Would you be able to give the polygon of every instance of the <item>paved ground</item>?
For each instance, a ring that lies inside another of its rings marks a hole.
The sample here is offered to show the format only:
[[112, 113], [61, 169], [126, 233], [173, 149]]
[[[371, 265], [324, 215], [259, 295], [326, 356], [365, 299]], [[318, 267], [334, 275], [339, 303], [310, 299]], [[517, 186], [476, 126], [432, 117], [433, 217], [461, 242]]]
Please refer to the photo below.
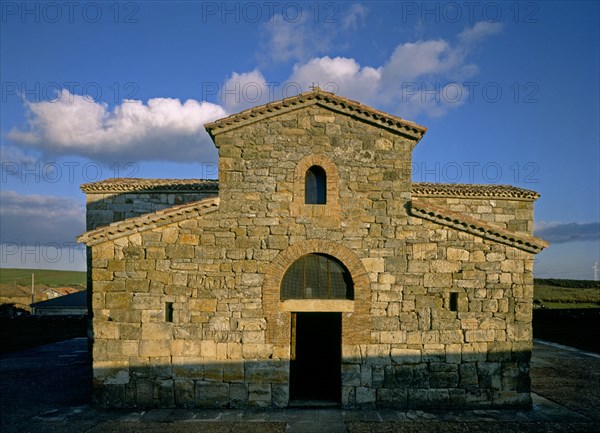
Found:
[[442, 412], [375, 410], [351, 411], [335, 409], [295, 409], [264, 411], [220, 410], [99, 411], [89, 405], [91, 371], [87, 359], [86, 340], [75, 339], [7, 355], [0, 358], [0, 432], [5, 433], [83, 433], [126, 433], [183, 432], [224, 433], [228, 432], [303, 433], [429, 432], [469, 433], [474, 432], [600, 432], [600, 355], [592, 354], [536, 342], [532, 366], [532, 384], [534, 392], [534, 408], [530, 411], [446, 411]]

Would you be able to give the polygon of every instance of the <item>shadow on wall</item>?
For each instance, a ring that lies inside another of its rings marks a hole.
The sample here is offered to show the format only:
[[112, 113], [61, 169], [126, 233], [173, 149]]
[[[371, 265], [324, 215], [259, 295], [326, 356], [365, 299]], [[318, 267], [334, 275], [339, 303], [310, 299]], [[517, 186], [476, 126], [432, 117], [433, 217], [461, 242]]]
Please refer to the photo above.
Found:
[[82, 189], [86, 194], [87, 222], [87, 230], [92, 230], [119, 221], [148, 214], [171, 207], [218, 196], [218, 180], [189, 180], [109, 179], [98, 183], [82, 185]]
[[113, 408], [128, 407], [155, 407], [256, 408], [287, 407], [296, 403], [294, 395], [308, 395], [311, 401], [320, 400], [336, 403], [345, 408], [390, 407], [401, 409], [527, 408], [531, 406], [530, 387], [530, 351], [504, 351], [444, 353], [406, 349], [392, 349], [392, 357], [376, 357], [344, 358], [339, 369], [339, 385], [333, 389], [319, 379], [318, 371], [308, 370], [304, 372], [306, 378], [313, 372], [315, 380], [306, 379], [301, 385], [290, 380], [290, 366], [295, 361], [257, 360], [236, 361], [232, 360], [216, 361], [173, 357], [173, 363], [168, 363], [169, 357], [148, 358], [143, 364], [124, 361], [97, 362], [94, 367], [94, 402], [100, 406]]

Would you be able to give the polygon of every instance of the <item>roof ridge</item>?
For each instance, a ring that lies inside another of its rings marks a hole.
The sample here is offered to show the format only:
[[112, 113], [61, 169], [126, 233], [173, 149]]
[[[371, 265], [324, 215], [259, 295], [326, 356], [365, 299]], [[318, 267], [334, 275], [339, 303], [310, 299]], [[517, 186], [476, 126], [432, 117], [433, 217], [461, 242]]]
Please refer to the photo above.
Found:
[[77, 238], [77, 242], [84, 243], [88, 246], [92, 246], [102, 242], [141, 232], [146, 230], [182, 220], [192, 216], [208, 213], [217, 209], [221, 200], [217, 197], [212, 197], [196, 201], [170, 207], [147, 214], [142, 215], [111, 223], [111, 224], [86, 232]]
[[411, 202], [411, 212], [414, 216], [419, 217], [444, 225], [482, 237], [533, 253], [538, 253], [549, 245], [547, 242], [532, 235], [520, 234], [510, 230], [505, 229], [489, 222], [483, 221], [427, 203], [414, 198]]
[[206, 130], [212, 138], [218, 133], [239, 127], [249, 123], [257, 122], [257, 116], [269, 116], [273, 113], [291, 111], [299, 108], [298, 104], [310, 105], [315, 104], [323, 105], [342, 113], [347, 114], [402, 133], [411, 135], [419, 141], [428, 129], [416, 123], [373, 108], [356, 101], [317, 88], [313, 90], [251, 108], [204, 125]]
[[179, 179], [157, 178], [110, 178], [101, 181], [83, 184], [79, 188], [86, 193], [101, 192], [109, 192], [146, 191], [173, 190], [179, 191], [186, 190], [198, 191], [209, 190], [218, 190], [218, 179]]
[[527, 200], [537, 200], [541, 195], [535, 191], [517, 187], [511, 185], [493, 184], [463, 184], [419, 182], [412, 182], [412, 194], [419, 196], [456, 196], [512, 198]]

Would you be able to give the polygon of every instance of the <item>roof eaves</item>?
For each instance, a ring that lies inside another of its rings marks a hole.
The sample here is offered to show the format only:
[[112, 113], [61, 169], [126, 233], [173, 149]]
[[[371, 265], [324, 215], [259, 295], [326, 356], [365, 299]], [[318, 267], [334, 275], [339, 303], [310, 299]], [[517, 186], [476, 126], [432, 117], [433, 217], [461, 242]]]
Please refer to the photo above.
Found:
[[447, 226], [507, 245], [532, 253], [538, 253], [549, 245], [546, 241], [530, 235], [520, 234], [514, 232], [497, 226], [490, 223], [479, 220], [415, 199], [411, 201], [411, 214], [418, 217]]
[[201, 192], [203, 191], [210, 192], [218, 190], [218, 180], [208, 179], [159, 179], [137, 178], [111, 178], [97, 182], [87, 183], [80, 186], [81, 190], [86, 193], [125, 192]]
[[204, 125], [212, 139], [217, 134], [259, 121], [259, 120], [302, 108], [303, 107], [317, 104], [336, 111], [403, 134], [408, 135], [419, 141], [428, 129], [413, 122], [375, 109], [361, 103], [318, 89], [314, 90], [246, 110]]
[[516, 200], [533, 201], [539, 198], [540, 194], [535, 191], [516, 187], [509, 185], [462, 184], [450, 184], [422, 182], [413, 182], [412, 187], [412, 195], [418, 197], [451, 197], [482, 198], [484, 199], [495, 198], [501, 199], [508, 198]]

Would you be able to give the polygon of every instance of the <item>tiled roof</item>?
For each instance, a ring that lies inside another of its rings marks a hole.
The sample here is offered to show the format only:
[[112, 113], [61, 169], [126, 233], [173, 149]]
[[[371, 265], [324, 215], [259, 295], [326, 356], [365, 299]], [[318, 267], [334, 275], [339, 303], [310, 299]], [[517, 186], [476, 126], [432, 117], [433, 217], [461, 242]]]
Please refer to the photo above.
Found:
[[527, 200], [535, 200], [540, 197], [537, 192], [508, 185], [493, 185], [471, 184], [453, 184], [414, 182], [412, 185], [412, 195], [420, 197], [430, 196], [451, 197], [496, 198], [507, 198]]
[[56, 308], [71, 308], [76, 307], [83, 308], [87, 308], [87, 290], [78, 291], [54, 298], [43, 301], [36, 302], [30, 305], [37, 309]]
[[207, 198], [202, 200], [172, 207], [141, 216], [134, 217], [113, 223], [107, 226], [102, 227], [86, 232], [77, 238], [78, 242], [84, 243], [88, 246], [92, 246], [106, 241], [141, 232], [150, 229], [208, 213], [218, 209], [219, 202], [219, 198]]
[[413, 199], [411, 203], [411, 211], [412, 215], [466, 232], [529, 252], [534, 253], [539, 253], [542, 249], [547, 247], [548, 243], [539, 238], [530, 235], [520, 234], [514, 232], [480, 220], [427, 203], [417, 199]]
[[135, 192], [139, 191], [158, 192], [170, 192], [175, 191], [179, 192], [218, 191], [218, 180], [208, 179], [163, 179], [141, 178], [111, 178], [99, 182], [89, 183], [81, 185], [81, 190], [87, 193], [122, 192]]
[[205, 125], [206, 129], [212, 137], [220, 133], [253, 123], [262, 119], [281, 114], [308, 106], [317, 104], [338, 112], [363, 120], [375, 125], [383, 127], [420, 140], [428, 129], [415, 123], [389, 114], [352, 100], [315, 88], [314, 90], [280, 100], [255, 107]]
[[[218, 180], [208, 179], [163, 179], [141, 178], [112, 178], [97, 182], [84, 184], [80, 188], [87, 193], [124, 192], [199, 192], [203, 191], [210, 192], [218, 192]], [[507, 198], [527, 200], [534, 200], [540, 197], [537, 192], [508, 185], [458, 184], [453, 184], [418, 182], [413, 182], [412, 187], [412, 194], [417, 197], [461, 197], [484, 198]]]

